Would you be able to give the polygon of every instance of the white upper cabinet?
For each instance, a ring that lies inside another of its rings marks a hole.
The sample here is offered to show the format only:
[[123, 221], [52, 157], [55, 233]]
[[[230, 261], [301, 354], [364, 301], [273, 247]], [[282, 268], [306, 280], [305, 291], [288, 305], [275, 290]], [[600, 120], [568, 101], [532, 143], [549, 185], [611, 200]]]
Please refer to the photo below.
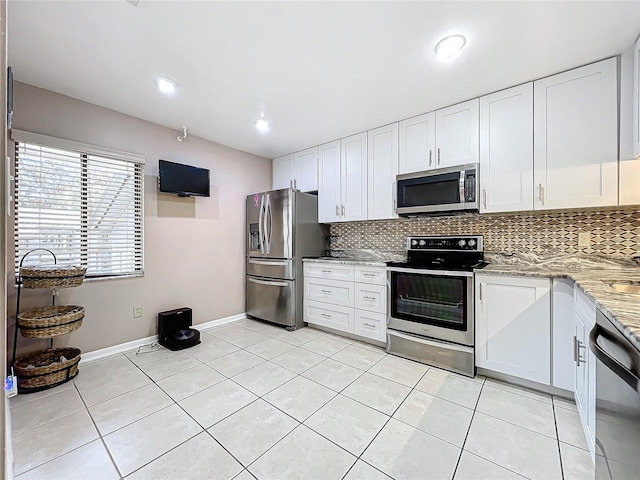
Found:
[[436, 111], [436, 151], [434, 165], [435, 169], [479, 162], [479, 99], [475, 99]]
[[435, 137], [436, 133], [435, 122], [435, 112], [431, 112], [426, 114], [415, 117], [399, 122], [399, 152], [398, 173], [401, 174], [417, 172], [429, 169], [434, 168], [435, 154]]
[[294, 178], [294, 187], [304, 192], [309, 192], [318, 190], [318, 147], [314, 147], [294, 154]]
[[395, 211], [395, 178], [398, 172], [398, 123], [392, 124], [367, 132], [368, 144], [368, 161], [367, 165], [368, 177], [368, 220], [397, 218]]
[[305, 192], [314, 191], [318, 190], [318, 148], [314, 147], [309, 149], [279, 158], [273, 160], [273, 168], [272, 189], [280, 189], [293, 187]]
[[340, 139], [341, 153], [341, 207], [342, 221], [367, 220], [367, 132]]
[[534, 82], [534, 209], [551, 209], [618, 205], [618, 197], [617, 64], [613, 58], [556, 75]]
[[318, 170], [319, 174], [318, 185], [318, 223], [329, 223], [339, 221], [341, 217], [340, 179], [341, 175], [340, 148], [340, 141], [334, 141], [318, 147]]
[[272, 161], [272, 188], [275, 190], [279, 189], [290, 188], [292, 179], [294, 178], [294, 172], [293, 155], [288, 155], [283, 157], [277, 158]]
[[480, 98], [480, 174], [479, 179], [481, 188], [480, 213], [533, 210], [533, 83], [528, 83]]

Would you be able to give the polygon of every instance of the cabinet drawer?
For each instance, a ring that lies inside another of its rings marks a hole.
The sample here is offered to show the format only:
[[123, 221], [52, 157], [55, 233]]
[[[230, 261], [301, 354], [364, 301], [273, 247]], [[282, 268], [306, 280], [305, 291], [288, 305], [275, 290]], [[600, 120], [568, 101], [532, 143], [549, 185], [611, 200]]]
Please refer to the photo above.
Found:
[[355, 283], [355, 308], [366, 310], [383, 314], [386, 314], [386, 285], [374, 285]]
[[371, 284], [382, 285], [386, 285], [386, 268], [382, 267], [355, 266], [355, 281], [357, 282]]
[[354, 334], [382, 342], [386, 342], [386, 314], [370, 312], [356, 309], [355, 312], [355, 317]]
[[304, 262], [304, 276], [306, 277], [321, 278], [333, 280], [354, 281], [354, 265], [349, 265], [337, 264], [333, 262], [320, 263], [314, 262]]
[[315, 324], [351, 333], [354, 333], [354, 309], [338, 305], [333, 305], [306, 299], [304, 301], [304, 321], [311, 324]]
[[305, 277], [304, 282], [304, 291], [303, 298], [313, 300], [350, 307], [354, 307], [354, 283], [350, 282], [334, 280], [327, 280]]

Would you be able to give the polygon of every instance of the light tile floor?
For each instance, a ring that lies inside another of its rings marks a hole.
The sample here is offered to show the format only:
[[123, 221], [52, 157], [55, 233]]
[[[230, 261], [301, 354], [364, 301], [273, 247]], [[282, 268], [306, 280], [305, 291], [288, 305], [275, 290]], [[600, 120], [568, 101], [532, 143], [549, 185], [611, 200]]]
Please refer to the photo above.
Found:
[[129, 352], [81, 366], [79, 375], [74, 381], [48, 391], [11, 398], [14, 451], [14, 471], [18, 479], [218, 479], [222, 480], [313, 479], [540, 479], [585, 478], [592, 469], [575, 404], [569, 401], [484, 378], [471, 379], [386, 354], [383, 349], [309, 328], [291, 332], [250, 320], [244, 320], [202, 332], [202, 345], [178, 353], [161, 348], [148, 354]]

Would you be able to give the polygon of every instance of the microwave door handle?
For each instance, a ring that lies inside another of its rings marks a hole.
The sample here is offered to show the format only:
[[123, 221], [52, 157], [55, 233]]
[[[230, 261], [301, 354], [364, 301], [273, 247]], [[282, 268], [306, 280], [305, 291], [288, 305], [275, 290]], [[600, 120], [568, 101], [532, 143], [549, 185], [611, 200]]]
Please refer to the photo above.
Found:
[[459, 187], [460, 203], [463, 204], [465, 203], [465, 170], [461, 170], [460, 172], [459, 183]]

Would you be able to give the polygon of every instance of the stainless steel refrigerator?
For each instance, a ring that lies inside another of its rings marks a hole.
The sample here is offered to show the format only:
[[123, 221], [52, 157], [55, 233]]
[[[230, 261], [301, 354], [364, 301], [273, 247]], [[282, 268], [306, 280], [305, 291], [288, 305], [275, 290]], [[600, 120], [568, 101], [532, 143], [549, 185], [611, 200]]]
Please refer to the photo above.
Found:
[[303, 295], [303, 279], [302, 256], [321, 256], [325, 249], [326, 226], [317, 223], [317, 196], [290, 189], [283, 189], [249, 195], [246, 202], [247, 235], [246, 282], [246, 311], [248, 316], [285, 326], [291, 330], [304, 326], [302, 301]]

